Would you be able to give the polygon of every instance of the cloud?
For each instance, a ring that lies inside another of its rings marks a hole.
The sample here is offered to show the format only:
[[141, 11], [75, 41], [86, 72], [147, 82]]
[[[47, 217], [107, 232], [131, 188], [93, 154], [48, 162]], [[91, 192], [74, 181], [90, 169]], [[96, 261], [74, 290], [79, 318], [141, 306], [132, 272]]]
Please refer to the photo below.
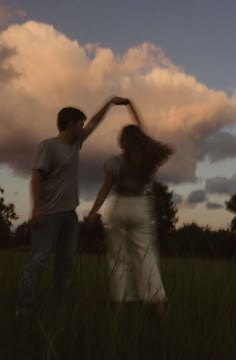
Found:
[[173, 198], [172, 196], [174, 204], [177, 205], [181, 204], [183, 202], [183, 198], [182, 195], [178, 194], [174, 192], [173, 194]]
[[188, 197], [187, 201], [189, 205], [195, 205], [199, 203], [205, 202], [206, 198], [206, 192], [204, 190], [198, 189], [200, 190], [196, 190], [190, 193]]
[[0, 3], [0, 26], [5, 25], [11, 21], [17, 18], [23, 18], [27, 15], [26, 14], [25, 10], [17, 8], [17, 9], [14, 7], [7, 4], [4, 4], [1, 0]]
[[214, 134], [207, 138], [205, 140], [202, 145], [201, 149], [199, 149], [199, 153], [200, 157], [204, 157], [204, 154], [208, 156], [209, 160], [212, 162], [223, 160], [227, 158], [234, 158], [236, 154], [236, 137], [233, 135], [227, 132], [219, 132], [215, 134]]
[[5, 45], [2, 45], [0, 42], [0, 84], [2, 84], [6, 83], [13, 78], [14, 78], [19, 75], [18, 74], [11, 64], [9, 64], [10, 61], [12, 57], [16, 54], [16, 50], [14, 48], [10, 48]]
[[[226, 135], [217, 135], [222, 128], [235, 122], [236, 108], [236, 93], [229, 97], [225, 92], [210, 89], [170, 60], [158, 46], [147, 43], [131, 48], [125, 54], [116, 54], [111, 49], [95, 44], [81, 45], [78, 41], [72, 40], [57, 30], [53, 26], [32, 21], [12, 25], [0, 33], [0, 42], [5, 65], [0, 68], [0, 91], [1, 97], [0, 120], [2, 124], [0, 134], [0, 164], [6, 163], [21, 174], [29, 174], [35, 144], [44, 138], [56, 135], [56, 115], [60, 108], [69, 105], [81, 108], [89, 116], [94, 113], [105, 100], [114, 94], [129, 97], [134, 100], [140, 111], [146, 131], [154, 137], [166, 142], [175, 147], [176, 153], [159, 172], [159, 178], [174, 183], [196, 180], [196, 164], [207, 156], [215, 161], [222, 158], [234, 156], [233, 151], [234, 138], [227, 142]], [[126, 109], [120, 107], [111, 109], [103, 124], [91, 137], [85, 145], [81, 155], [82, 162], [81, 175], [84, 189], [92, 189], [102, 178], [102, 168], [104, 159], [118, 151], [117, 136], [122, 126], [132, 121]], [[230, 144], [226, 151], [223, 144]], [[222, 145], [218, 152], [217, 147], [219, 143]]]
[[216, 177], [210, 178], [206, 180], [206, 184], [205, 188], [207, 193], [214, 194], [226, 194], [231, 195], [236, 194], [236, 174], [234, 174], [231, 178], [221, 177]]
[[206, 204], [206, 208], [209, 210], [216, 210], [224, 208], [224, 206], [220, 204], [212, 202], [207, 202]]

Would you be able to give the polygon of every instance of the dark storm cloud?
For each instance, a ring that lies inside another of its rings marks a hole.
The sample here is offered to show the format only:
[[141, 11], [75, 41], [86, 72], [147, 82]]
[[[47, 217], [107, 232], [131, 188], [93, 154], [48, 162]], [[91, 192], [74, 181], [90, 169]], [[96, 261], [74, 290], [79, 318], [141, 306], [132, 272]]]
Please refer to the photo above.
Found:
[[227, 194], [231, 195], [236, 193], [236, 174], [235, 174], [230, 178], [222, 177], [218, 177], [210, 178], [206, 180], [206, 192], [208, 193], [223, 194]]
[[193, 205], [204, 202], [206, 199], [206, 192], [203, 190], [196, 190], [192, 192], [189, 195], [187, 200], [188, 204]]
[[207, 202], [206, 204], [206, 208], [210, 210], [216, 210], [224, 208], [225, 207], [221, 204], [212, 202]]
[[227, 132], [219, 132], [215, 134], [214, 134], [205, 140], [200, 148], [199, 153], [200, 153], [202, 157], [207, 156], [211, 162], [214, 162], [222, 160], [229, 158], [235, 158], [236, 156], [236, 137], [233, 135]]

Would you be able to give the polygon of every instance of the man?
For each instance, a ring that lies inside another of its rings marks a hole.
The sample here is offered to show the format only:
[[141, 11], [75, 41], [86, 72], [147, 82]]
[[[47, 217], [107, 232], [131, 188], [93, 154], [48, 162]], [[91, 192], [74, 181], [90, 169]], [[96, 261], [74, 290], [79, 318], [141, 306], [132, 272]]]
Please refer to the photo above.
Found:
[[97, 114], [92, 117], [88, 124], [84, 127], [86, 117], [84, 113], [78, 109], [69, 107], [61, 109], [58, 114], [57, 121], [57, 125], [59, 132], [58, 136], [44, 140], [38, 146], [32, 170], [31, 184], [32, 202], [31, 235], [31, 243], [32, 247], [31, 254], [25, 267], [19, 286], [17, 298], [17, 309], [16, 313], [17, 317], [21, 317], [27, 314], [33, 301], [33, 294], [41, 274], [44, 269], [50, 255], [55, 251], [54, 276], [54, 294], [58, 305], [62, 305], [65, 301], [66, 295], [70, 286], [73, 272], [73, 266], [75, 257], [78, 238], [78, 219], [75, 210], [79, 203], [78, 184], [78, 175], [79, 153], [83, 143], [94, 130], [104, 117], [108, 110], [113, 105], [126, 105], [129, 100], [117, 97], [114, 97], [106, 103]]

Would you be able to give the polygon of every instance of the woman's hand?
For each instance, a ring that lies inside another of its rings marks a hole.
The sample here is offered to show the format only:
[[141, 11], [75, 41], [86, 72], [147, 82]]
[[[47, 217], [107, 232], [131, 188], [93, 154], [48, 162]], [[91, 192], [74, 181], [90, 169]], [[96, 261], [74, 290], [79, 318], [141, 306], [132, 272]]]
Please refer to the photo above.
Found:
[[90, 227], [91, 226], [95, 223], [98, 215], [97, 213], [88, 213], [90, 214], [86, 217], [85, 222], [86, 226]]
[[94, 220], [95, 222], [98, 215], [99, 217], [98, 212], [99, 210], [103, 204], [109, 193], [112, 187], [113, 183], [113, 178], [111, 174], [107, 173], [105, 173], [103, 184], [98, 193], [95, 201], [93, 206], [92, 207], [88, 216], [86, 219], [88, 226], [90, 223], [90, 225], [94, 223]]

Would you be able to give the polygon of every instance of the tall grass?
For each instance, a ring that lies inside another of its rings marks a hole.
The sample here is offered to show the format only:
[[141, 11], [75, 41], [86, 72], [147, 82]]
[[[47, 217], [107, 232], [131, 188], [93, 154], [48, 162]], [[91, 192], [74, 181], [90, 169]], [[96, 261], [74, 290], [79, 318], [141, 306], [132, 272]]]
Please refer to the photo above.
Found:
[[161, 323], [157, 321], [154, 310], [151, 306], [129, 305], [118, 308], [111, 307], [108, 297], [106, 268], [105, 259], [93, 255], [83, 256], [78, 256], [75, 279], [67, 311], [58, 313], [53, 304], [50, 288], [52, 279], [52, 263], [44, 274], [35, 299], [35, 306], [31, 323], [24, 327], [20, 327], [15, 320], [15, 302], [17, 285], [24, 265], [26, 255], [15, 252], [1, 252], [0, 260], [0, 360], [30, 359], [34, 360], [69, 359], [95, 360], [100, 359], [118, 360], [129, 359], [137, 360], [141, 359], [186, 360], [206, 359], [211, 360], [236, 359], [236, 267], [233, 262], [217, 261], [209, 261], [197, 259], [163, 259], [162, 264], [163, 279], [170, 302], [171, 307], [166, 320]]

